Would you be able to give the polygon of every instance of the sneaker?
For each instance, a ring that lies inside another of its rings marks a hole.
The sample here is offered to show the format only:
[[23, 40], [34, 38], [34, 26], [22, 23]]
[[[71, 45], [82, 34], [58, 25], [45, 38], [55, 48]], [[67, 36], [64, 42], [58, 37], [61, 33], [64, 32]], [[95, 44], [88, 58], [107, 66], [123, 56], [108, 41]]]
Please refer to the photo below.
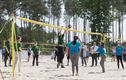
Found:
[[61, 68], [65, 68], [62, 64], [61, 67]]
[[102, 71], [102, 73], [105, 73], [105, 71]]
[[3, 66], [6, 67], [7, 67], [7, 65]]

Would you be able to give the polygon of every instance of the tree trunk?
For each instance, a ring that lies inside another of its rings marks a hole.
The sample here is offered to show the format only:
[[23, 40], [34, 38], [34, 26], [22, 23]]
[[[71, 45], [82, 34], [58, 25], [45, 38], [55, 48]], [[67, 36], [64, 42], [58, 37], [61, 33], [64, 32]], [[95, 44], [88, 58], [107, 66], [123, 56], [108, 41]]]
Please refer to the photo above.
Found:
[[57, 26], [60, 26], [60, 18], [57, 18]]
[[121, 15], [122, 17], [122, 30], [121, 28], [122, 36], [122, 42], [123, 40], [123, 36], [124, 38], [123, 31], [123, 20], [124, 22], [123, 17], [123, 11]]
[[118, 35], [118, 39], [121, 39], [121, 20], [120, 13], [119, 11], [118, 18], [118, 30], [119, 34]]
[[[114, 20], [112, 23], [112, 37], [113, 37], [112, 41], [114, 42], [115, 35], [115, 31]], [[115, 17], [114, 10], [114, 9], [112, 9], [112, 13]]]
[[[21, 20], [20, 19], [21, 23], [21, 36], [23, 36], [23, 21]], [[22, 11], [20, 9], [20, 17], [22, 17]]]
[[[86, 20], [87, 19], [83, 18], [83, 31], [86, 31]], [[83, 34], [83, 41], [86, 42], [86, 34]]]
[[[77, 20], [78, 18], [76, 14], [75, 17], [75, 30], [79, 30], [78, 29], [77, 23], [79, 21]], [[77, 32], [74, 34], [78, 36], [78, 33]]]
[[[55, 33], [54, 27], [53, 30], [53, 45], [55, 42], [55, 36], [54, 31]], [[53, 25], [55, 25], [55, 17], [53, 15]]]
[[[72, 32], [68, 31], [68, 43], [70, 41], [71, 37], [71, 33]], [[68, 23], [68, 27], [71, 27], [70, 22], [71, 22], [71, 18], [69, 16]]]
[[116, 32], [115, 35], [115, 41], [117, 41], [118, 37], [118, 30], [117, 32], [118, 28], [117, 30], [118, 26], [118, 21], [116, 21], [115, 32]]
[[[75, 27], [75, 16], [73, 16], [73, 29], [77, 29]], [[77, 35], [76, 34], [76, 32], [73, 32], [73, 36]]]
[[113, 21], [112, 23], [112, 33], [113, 41], [114, 43], [115, 33], [114, 35], [115, 30], [114, 26], [115, 28], [114, 23]]

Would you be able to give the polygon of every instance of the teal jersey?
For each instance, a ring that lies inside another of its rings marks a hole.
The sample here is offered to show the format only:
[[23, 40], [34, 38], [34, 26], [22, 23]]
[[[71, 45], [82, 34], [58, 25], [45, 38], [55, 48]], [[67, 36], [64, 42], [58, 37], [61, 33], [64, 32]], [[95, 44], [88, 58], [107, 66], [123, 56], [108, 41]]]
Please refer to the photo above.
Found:
[[76, 42], [75, 46], [74, 44], [73, 46], [73, 42], [69, 42], [68, 45], [68, 46], [70, 49], [70, 54], [78, 54], [79, 52], [80, 46], [81, 46], [80, 42]]

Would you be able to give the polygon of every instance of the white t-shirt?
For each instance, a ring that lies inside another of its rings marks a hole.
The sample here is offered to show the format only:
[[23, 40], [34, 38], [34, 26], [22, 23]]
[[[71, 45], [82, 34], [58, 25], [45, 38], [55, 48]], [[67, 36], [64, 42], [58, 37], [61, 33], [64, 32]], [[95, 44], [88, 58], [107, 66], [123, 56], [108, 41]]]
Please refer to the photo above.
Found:
[[86, 57], [87, 47], [85, 44], [83, 47], [82, 45], [83, 53], [83, 57]]
[[98, 46], [92, 46], [91, 49], [91, 54], [93, 54], [97, 52]]
[[112, 49], [112, 54], [116, 54], [116, 50], [114, 49]]

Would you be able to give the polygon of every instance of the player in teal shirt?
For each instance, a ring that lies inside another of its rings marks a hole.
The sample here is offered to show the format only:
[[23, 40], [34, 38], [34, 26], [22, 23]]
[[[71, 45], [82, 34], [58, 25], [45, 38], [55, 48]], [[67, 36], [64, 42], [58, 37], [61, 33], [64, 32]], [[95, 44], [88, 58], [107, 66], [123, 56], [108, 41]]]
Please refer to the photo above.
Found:
[[76, 40], [78, 40], [78, 37], [76, 36], [74, 36], [74, 40], [72, 42], [68, 43], [68, 46], [70, 50], [70, 56], [72, 64], [72, 74], [74, 77], [74, 70], [75, 72], [74, 68], [76, 67], [76, 75], [78, 75], [78, 67], [79, 53], [80, 43]]
[[124, 49], [122, 45], [121, 46], [121, 42], [118, 42], [118, 46], [116, 48], [116, 52], [117, 62], [118, 70], [119, 68], [119, 62], [121, 62], [122, 67], [124, 70], [123, 60], [122, 62], [122, 57]]
[[124, 50], [124, 48], [120, 45], [116, 47], [116, 55], [121, 56], [122, 56], [122, 54]]
[[105, 71], [105, 66], [104, 65], [106, 57], [106, 50], [104, 46], [104, 43], [102, 41], [101, 44], [98, 49], [97, 51], [100, 55], [101, 58], [100, 63], [102, 70], [103, 74]]
[[79, 53], [79, 49], [78, 48], [80, 47], [80, 43], [78, 42], [77, 41], [75, 45], [73, 45], [73, 42], [70, 42], [68, 45], [70, 49], [70, 54], [78, 54]]

